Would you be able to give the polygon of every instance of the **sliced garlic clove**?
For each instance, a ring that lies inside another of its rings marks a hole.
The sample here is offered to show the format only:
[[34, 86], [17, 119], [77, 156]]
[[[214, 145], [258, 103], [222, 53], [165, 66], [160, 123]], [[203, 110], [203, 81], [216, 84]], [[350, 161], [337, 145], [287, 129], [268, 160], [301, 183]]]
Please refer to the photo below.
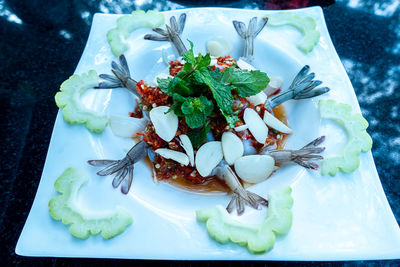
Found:
[[269, 78], [271, 79], [270, 80], [266, 89], [264, 89], [264, 93], [268, 96], [272, 95], [274, 93], [282, 87], [283, 81], [281, 77], [277, 76], [273, 76]]
[[246, 98], [249, 102], [255, 105], [265, 104], [265, 103], [267, 100], [267, 96], [262, 90], [261, 92], [257, 94]]
[[211, 60], [209, 65], [212, 66], [218, 65], [217, 64], [218, 62], [216, 57], [212, 56], [211, 55]]
[[236, 172], [239, 177], [244, 181], [250, 183], [258, 183], [267, 179], [271, 174], [274, 170], [274, 166], [275, 162], [271, 156], [265, 155], [251, 155], [245, 156], [240, 158], [235, 161], [234, 166]]
[[241, 140], [238, 136], [231, 132], [224, 132], [221, 139], [223, 153], [225, 161], [230, 165], [233, 165], [236, 159], [241, 158], [239, 157], [243, 156], [244, 150], [243, 144]]
[[270, 127], [280, 132], [289, 134], [293, 132], [293, 130], [291, 129], [278, 119], [268, 112], [267, 111], [264, 113], [264, 117], [263, 119], [266, 124]]
[[164, 148], [160, 148], [160, 149], [155, 150], [155, 154], [156, 153], [163, 157], [167, 159], [170, 159], [175, 161], [186, 166], [189, 164], [189, 159], [187, 155], [181, 152], [180, 152], [173, 150]]
[[232, 50], [232, 46], [228, 40], [223, 37], [219, 36], [217, 37], [215, 37], [207, 42], [206, 47], [208, 54], [209, 52], [211, 56], [219, 57], [224, 56], [226, 56], [230, 54]]
[[178, 127], [178, 118], [174, 113], [173, 111], [166, 113], [169, 109], [171, 107], [165, 106], [160, 106], [152, 109], [149, 113], [150, 119], [154, 126], [156, 134], [162, 139], [167, 142], [171, 141], [174, 137], [177, 131]]
[[210, 175], [212, 171], [220, 162], [223, 158], [222, 146], [220, 141], [211, 141], [213, 142], [208, 142], [201, 146], [197, 152], [196, 155], [195, 162], [196, 168], [200, 175], [204, 177], [206, 177]]
[[126, 137], [130, 138], [136, 135], [136, 133], [143, 131], [148, 123], [147, 119], [141, 118], [136, 118], [127, 116], [123, 116], [112, 114], [114, 115], [110, 115], [109, 119], [110, 127], [114, 135], [122, 137]]
[[248, 129], [248, 126], [244, 124], [245, 125], [241, 125], [234, 128], [235, 131], [238, 132], [243, 131]]
[[181, 145], [184, 149], [189, 159], [191, 167], [192, 166], [194, 166], [194, 152], [192, 144], [188, 136], [183, 134], [179, 136], [181, 143]]
[[245, 123], [248, 127], [249, 130], [256, 140], [258, 142], [264, 144], [268, 136], [268, 128], [257, 112], [251, 108], [246, 108], [244, 112], [244, 114], [243, 118]]
[[241, 69], [247, 70], [250, 71], [255, 70], [257, 69], [250, 64], [243, 60], [244, 59], [239, 58], [239, 60], [237, 62], [238, 67]]

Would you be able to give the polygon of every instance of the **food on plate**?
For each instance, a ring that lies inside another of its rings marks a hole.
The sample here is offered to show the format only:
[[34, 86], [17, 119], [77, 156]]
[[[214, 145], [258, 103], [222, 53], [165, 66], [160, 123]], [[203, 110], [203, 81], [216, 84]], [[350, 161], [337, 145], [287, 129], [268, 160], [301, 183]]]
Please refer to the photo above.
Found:
[[[139, 97], [139, 104], [134, 114], [140, 117], [149, 118], [145, 130], [139, 134], [141, 141], [127, 153], [126, 157], [119, 161], [101, 160], [90, 160], [89, 164], [105, 168], [97, 173], [103, 175], [116, 174], [113, 183], [115, 188], [122, 182], [121, 192], [128, 193], [133, 177], [133, 164], [149, 153], [155, 154], [153, 158], [155, 175], [160, 180], [184, 179], [196, 186], [221, 179], [233, 193], [232, 201], [228, 204], [227, 211], [237, 210], [238, 214], [242, 214], [246, 204], [256, 209], [268, 202], [263, 198], [245, 189], [236, 175], [246, 181], [258, 182], [266, 179], [277, 169], [269, 163], [267, 168], [255, 168], [259, 173], [253, 177], [246, 169], [244, 163], [248, 161], [247, 155], [259, 153], [258, 157], [271, 163], [283, 164], [293, 162], [307, 168], [316, 169], [323, 148], [317, 147], [325, 138], [318, 138], [300, 150], [275, 150], [282, 148], [285, 134], [276, 129], [281, 129], [285, 132], [292, 132], [284, 123], [274, 117], [275, 108], [289, 99], [305, 99], [326, 93], [329, 89], [325, 87], [318, 87], [321, 81], [314, 81], [314, 73], [309, 73], [309, 66], [302, 68], [286, 91], [275, 91], [273, 95], [268, 96], [262, 91], [267, 87], [270, 80], [267, 74], [256, 69], [250, 63], [253, 57], [253, 40], [266, 24], [266, 19], [258, 26], [256, 17], [251, 20], [248, 29], [243, 22], [235, 21], [233, 23], [240, 36], [244, 37], [245, 47], [241, 61], [242, 69], [233, 58], [228, 56], [216, 58], [213, 64], [210, 55], [194, 54], [193, 45], [189, 40], [191, 48], [187, 50], [179, 36], [183, 30], [186, 16], [181, 15], [178, 23], [174, 17], [170, 18], [171, 27], [167, 26], [167, 30], [153, 29], [159, 35], [145, 34], [145, 39], [160, 41], [168, 40], [172, 43], [183, 59], [169, 62], [169, 73], [167, 77], [157, 79], [157, 85], [153, 86], [143, 81], [136, 82], [131, 77], [125, 56], [121, 55], [118, 62], [111, 62], [113, 76], [105, 73], [99, 76], [106, 81], [99, 84], [98, 89], [123, 87]], [[264, 94], [266, 100], [258, 104], [253, 103], [251, 96]], [[192, 144], [183, 147], [180, 138], [185, 134]], [[238, 147], [227, 148], [227, 142]], [[223, 135], [231, 137], [221, 142]], [[194, 156], [194, 165], [189, 163]], [[269, 129], [266, 123], [274, 126]]]
[[87, 183], [88, 179], [83, 172], [77, 169], [67, 168], [55, 182], [54, 187], [60, 194], [52, 198], [49, 202], [49, 212], [52, 218], [66, 225], [70, 225], [70, 233], [74, 236], [81, 239], [86, 239], [91, 235], [96, 235], [100, 233], [106, 239], [112, 238], [122, 233], [132, 222], [131, 215], [123, 208], [117, 207], [115, 211], [93, 211], [83, 210], [78, 203], [79, 191], [83, 185]]
[[[283, 80], [279, 77], [271, 77], [253, 66], [254, 40], [268, 22], [267, 17], [258, 25], [256, 16], [250, 20], [248, 27], [242, 22], [233, 20], [233, 26], [244, 41], [243, 55], [237, 60], [229, 56], [231, 45], [220, 37], [212, 39], [207, 48], [214, 56], [199, 54], [195, 55], [192, 41], [188, 50], [180, 38], [185, 25], [186, 14], [182, 14], [177, 20], [173, 15], [165, 29], [157, 28], [163, 21], [159, 13], [150, 12], [140, 12], [118, 19], [118, 27], [108, 32], [107, 36], [114, 54], [119, 55], [118, 62], [111, 61], [111, 74], [99, 74], [102, 80], [99, 84], [92, 76], [97, 74], [90, 70], [90, 86], [96, 89], [107, 89], [124, 88], [137, 97], [137, 105], [130, 118], [118, 115], [110, 115], [110, 127], [115, 135], [130, 138], [136, 133], [139, 140], [121, 160], [96, 159], [87, 161], [91, 166], [103, 168], [96, 173], [101, 176], [115, 175], [111, 185], [115, 188], [120, 186], [122, 193], [127, 194], [131, 187], [134, 175], [134, 165], [148, 155], [154, 165], [154, 173], [158, 180], [187, 184], [192, 188], [209, 188], [221, 190], [231, 193], [232, 197], [225, 210], [220, 206], [197, 211], [197, 220], [206, 222], [207, 229], [212, 238], [222, 243], [230, 241], [249, 248], [249, 252], [258, 253], [272, 249], [276, 235], [286, 234], [290, 229], [292, 217], [290, 209], [293, 203], [290, 186], [269, 194], [267, 199], [247, 189], [249, 185], [264, 181], [285, 164], [294, 163], [309, 169], [317, 169], [324, 147], [320, 147], [325, 137], [320, 137], [298, 150], [283, 149], [286, 136], [294, 132], [287, 124], [285, 112], [281, 104], [289, 100], [300, 100], [322, 95], [330, 90], [326, 87], [317, 87], [323, 82], [314, 80], [314, 73], [309, 73], [309, 66], [303, 67], [286, 90], [282, 90]], [[51, 216], [71, 225], [71, 233], [80, 238], [101, 232], [106, 239], [122, 232], [132, 221], [121, 209], [115, 215], [97, 220], [80, 213], [74, 203], [77, 192], [86, 180], [78, 170], [68, 169], [56, 184], [56, 188], [62, 195], [54, 198], [49, 202]], [[145, 80], [136, 81], [131, 77], [127, 60], [122, 53], [128, 48], [124, 40], [137, 27], [152, 27], [155, 33], [143, 36], [147, 40], [171, 42], [180, 57], [169, 62], [167, 72], [159, 74], [155, 77], [156, 84]], [[268, 207], [266, 220], [258, 225], [247, 225], [230, 218], [228, 214], [235, 210], [239, 216], [244, 213], [246, 205], [256, 209]], [[80, 94], [75, 94], [72, 103], [79, 102]], [[218, 187], [217, 182], [225, 185]]]
[[316, 24], [313, 18], [309, 17], [302, 17], [298, 15], [287, 12], [281, 12], [265, 16], [268, 18], [268, 26], [272, 26], [276, 27], [279, 26], [290, 25], [298, 29], [303, 35], [301, 40], [297, 43], [297, 47], [306, 54], [312, 51], [315, 46], [318, 42], [320, 38], [320, 33], [316, 28]]
[[262, 253], [270, 250], [273, 248], [276, 236], [281, 236], [287, 234], [291, 227], [292, 221], [292, 215], [291, 208], [293, 204], [293, 199], [291, 195], [292, 190], [289, 186], [284, 188], [274, 191], [268, 193], [268, 206], [267, 215], [264, 221], [259, 224], [246, 224], [233, 219], [229, 215], [225, 209], [221, 205], [201, 210], [196, 211], [196, 216], [198, 221], [206, 223], [206, 227], [209, 234], [216, 241], [223, 244], [232, 242], [242, 246], [246, 246], [251, 253]]
[[117, 19], [117, 27], [112, 29], [107, 32], [107, 37], [109, 44], [110, 42], [111, 49], [115, 56], [118, 56], [123, 53], [129, 49], [128, 43], [127, 45], [126, 40], [133, 31], [140, 28], [150, 28], [152, 29], [158, 27], [164, 23], [164, 15], [158, 12], [150, 10], [146, 12], [140, 10], [136, 10], [129, 15], [123, 16]]
[[73, 125], [76, 124], [85, 124], [86, 128], [95, 133], [101, 133], [107, 125], [109, 119], [104, 115], [91, 111], [84, 107], [79, 98], [89, 89], [99, 84], [98, 83], [99, 79], [97, 74], [94, 70], [90, 70], [88, 73], [84, 73], [80, 75], [75, 74], [61, 84], [60, 88], [60, 92], [56, 92], [55, 99], [57, 105], [62, 111], [63, 117], [66, 122]]
[[331, 120], [343, 127], [347, 134], [348, 138], [347, 142], [341, 151], [339, 155], [332, 157], [326, 158], [322, 161], [321, 170], [322, 175], [329, 174], [333, 177], [339, 170], [345, 173], [349, 173], [352, 172], [358, 168], [360, 163], [359, 156], [360, 152], [366, 152], [370, 150], [372, 146], [372, 139], [366, 130], [368, 126], [368, 122], [363, 118], [361, 114], [353, 114], [351, 106], [346, 104], [339, 103], [333, 100], [319, 100], [319, 109], [321, 118]]

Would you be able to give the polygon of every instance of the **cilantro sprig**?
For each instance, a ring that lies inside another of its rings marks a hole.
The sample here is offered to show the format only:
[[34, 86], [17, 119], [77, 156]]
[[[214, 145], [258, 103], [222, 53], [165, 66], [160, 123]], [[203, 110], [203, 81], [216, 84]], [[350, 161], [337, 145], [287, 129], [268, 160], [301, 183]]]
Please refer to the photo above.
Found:
[[201, 144], [210, 128], [207, 123], [209, 117], [213, 112], [222, 114], [225, 118], [229, 126], [233, 128], [238, 120], [237, 113], [233, 111], [233, 103], [234, 97], [231, 92], [235, 90], [239, 96], [244, 97], [255, 95], [262, 91], [269, 84], [269, 78], [266, 73], [259, 71], [251, 71], [238, 69], [234, 67], [230, 67], [222, 71], [218, 69], [213, 70], [209, 67], [211, 60], [210, 54], [203, 55], [199, 53], [197, 56], [194, 55], [192, 42], [189, 41], [191, 47], [188, 52], [182, 55], [185, 62], [183, 69], [174, 78], [157, 79], [159, 88], [173, 99], [173, 104], [170, 109], [178, 116], [184, 117], [187, 124], [190, 128], [194, 129], [189, 136], [202, 139]]

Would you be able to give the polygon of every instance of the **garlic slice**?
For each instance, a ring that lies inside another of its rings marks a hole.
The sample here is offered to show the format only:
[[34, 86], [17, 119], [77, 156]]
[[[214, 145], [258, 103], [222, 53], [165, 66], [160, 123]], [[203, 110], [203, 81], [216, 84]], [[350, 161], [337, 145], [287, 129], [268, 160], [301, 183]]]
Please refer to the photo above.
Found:
[[167, 142], [171, 141], [174, 137], [177, 131], [178, 127], [178, 118], [174, 113], [173, 111], [166, 113], [169, 109], [169, 107], [167, 106], [160, 106], [152, 109], [149, 113], [150, 118], [154, 126], [156, 134], [162, 139]]
[[137, 118], [126, 116], [117, 115], [113, 114], [114, 115], [110, 115], [109, 119], [110, 127], [114, 135], [122, 137], [126, 137], [130, 138], [136, 135], [136, 133], [140, 132], [144, 130], [148, 122], [146, 119], [142, 118]]
[[230, 165], [233, 165], [236, 159], [241, 158], [239, 157], [243, 156], [244, 150], [243, 144], [241, 140], [238, 136], [231, 132], [224, 132], [221, 139], [223, 153], [225, 161]]
[[245, 61], [241, 58], [239, 58], [239, 60], [237, 62], [238, 67], [241, 69], [252, 71], [252, 70], [256, 70], [257, 69]]
[[267, 111], [264, 113], [264, 117], [263, 119], [266, 124], [270, 127], [280, 132], [288, 134], [293, 132], [293, 130], [287, 126], [282, 122], [278, 119], [268, 112]]
[[184, 134], [183, 134], [179, 136], [181, 143], [181, 145], [184, 149], [189, 159], [191, 167], [192, 166], [194, 166], [194, 152], [192, 144], [188, 136]]
[[256, 140], [260, 143], [264, 144], [268, 136], [268, 128], [257, 112], [251, 108], [246, 108], [244, 112], [243, 118], [245, 123], [248, 127], [249, 130]]
[[211, 57], [211, 58], [209, 66], [213, 66], [217, 65], [218, 62], [216, 57], [212, 56]]
[[246, 97], [246, 98], [248, 101], [256, 106], [261, 104], [265, 104], [265, 103], [267, 100], [267, 95], [262, 91], [257, 94], [252, 96]]
[[282, 87], [283, 81], [281, 77], [277, 76], [273, 76], [269, 78], [271, 79], [270, 80], [267, 86], [267, 87], [263, 92], [268, 96], [272, 95], [274, 93]]
[[208, 142], [201, 146], [197, 152], [196, 155], [195, 162], [196, 168], [200, 175], [204, 177], [206, 177], [210, 175], [212, 171], [220, 162], [223, 158], [222, 146], [220, 141], [211, 141], [213, 142]]
[[248, 127], [245, 123], [244, 125], [241, 125], [234, 128], [235, 131], [238, 132], [243, 131], [249, 128]]
[[173, 150], [164, 148], [160, 148], [160, 149], [155, 150], [155, 154], [156, 153], [167, 159], [170, 159], [175, 161], [186, 166], [189, 164], [189, 159], [187, 155], [181, 152], [180, 152]]
[[274, 166], [275, 162], [271, 156], [265, 155], [251, 155], [245, 156], [240, 158], [236, 160], [234, 164], [235, 170], [238, 176], [243, 180], [249, 183], [258, 183], [267, 179], [274, 170]]
[[225, 56], [229, 55], [230, 54], [232, 50], [232, 46], [228, 40], [221, 36], [217, 36], [208, 41], [206, 45], [206, 49], [208, 53], [212, 56], [218, 57]]

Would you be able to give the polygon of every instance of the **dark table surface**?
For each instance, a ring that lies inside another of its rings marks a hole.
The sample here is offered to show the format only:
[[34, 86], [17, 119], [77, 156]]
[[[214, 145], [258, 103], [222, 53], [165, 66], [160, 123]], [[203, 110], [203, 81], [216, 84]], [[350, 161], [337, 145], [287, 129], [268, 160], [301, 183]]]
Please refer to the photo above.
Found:
[[[8, 265], [86, 265], [135, 264], [146, 265], [149, 261], [128, 261], [85, 259], [30, 258], [17, 256], [14, 251], [17, 240], [27, 217], [39, 183], [57, 111], [54, 98], [60, 84], [73, 73], [84, 48], [88, 35], [93, 14], [97, 12], [110, 13], [128, 13], [135, 9], [155, 9], [161, 11], [186, 7], [200, 7], [199, 1], [125, 1], [121, 0], [107, 1], [61, 0], [57, 1], [35, 0], [0, 0], [0, 123], [1, 157], [0, 186], [2, 195], [0, 199], [1, 214], [0, 218], [1, 258]], [[200, 6], [211, 6], [256, 9], [284, 9], [318, 5], [323, 6], [323, 10], [332, 40], [354, 87], [364, 116], [370, 123], [369, 130], [374, 142], [372, 150], [379, 175], [387, 197], [398, 223], [400, 219], [400, 183], [399, 179], [400, 149], [400, 117], [398, 113], [400, 97], [400, 6], [399, 0], [358, 0], [318, 1], [296, 0], [288, 1], [269, 0], [265, 1], [203, 1]], [[352, 262], [347, 264], [398, 265], [400, 261], [388, 261]], [[177, 262], [164, 262], [168, 265], [214, 265], [219, 264], [214, 262], [197, 263]], [[245, 263], [237, 262], [229, 265], [264, 265], [264, 263]], [[318, 263], [322, 265], [331, 265], [334, 263]]]

